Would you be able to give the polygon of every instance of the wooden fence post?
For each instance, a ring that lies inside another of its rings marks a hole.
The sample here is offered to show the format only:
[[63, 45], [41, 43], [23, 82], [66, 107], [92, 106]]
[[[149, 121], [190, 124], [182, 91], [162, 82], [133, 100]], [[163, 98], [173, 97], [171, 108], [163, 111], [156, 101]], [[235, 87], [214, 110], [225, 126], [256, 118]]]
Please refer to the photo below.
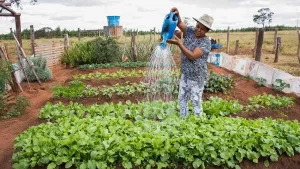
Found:
[[78, 40], [80, 40], [80, 28], [78, 28]]
[[298, 45], [298, 49], [297, 53], [299, 64], [300, 62], [300, 31], [299, 30], [297, 31], [298, 35], [298, 41], [299, 39]]
[[278, 48], [276, 48], [277, 42], [277, 33], [278, 29], [276, 27], [274, 37], [274, 43], [273, 52], [276, 53], [276, 49]]
[[227, 49], [226, 53], [229, 54], [229, 42], [230, 44], [229, 37], [230, 31], [230, 27], [228, 27], [227, 34]]
[[34, 29], [33, 25], [30, 25], [30, 33], [31, 45], [31, 49], [32, 55], [36, 56], [35, 55], [35, 41], [34, 43], [35, 38], [34, 33]]
[[156, 41], [156, 28], [154, 27], [153, 31], [154, 29], [154, 41]]
[[64, 37], [64, 50], [66, 51], [69, 47], [69, 41], [68, 34], [65, 34]]
[[236, 55], [238, 51], [239, 45], [239, 40], [236, 40], [235, 52], [233, 53]]
[[132, 54], [134, 62], [137, 62], [137, 52], [136, 41], [136, 37], [135, 33], [132, 33], [131, 42]]
[[15, 17], [16, 31], [16, 36], [18, 40], [21, 47], [22, 47], [22, 39], [21, 24], [21, 16], [20, 18], [21, 14], [16, 14]]
[[257, 48], [257, 44], [258, 38], [259, 29], [256, 29], [256, 35], [254, 47], [253, 52], [253, 58], [255, 58]]
[[261, 61], [262, 48], [264, 36], [264, 29], [262, 28], [260, 28], [259, 31], [257, 44], [257, 48], [255, 58], [256, 61]]
[[277, 42], [276, 47], [275, 56], [274, 63], [278, 63], [278, 58], [280, 53], [281, 41], [281, 37], [277, 37], [276, 44]]
[[220, 39], [218, 39], [218, 49], [217, 51], [219, 54], [220, 50]]

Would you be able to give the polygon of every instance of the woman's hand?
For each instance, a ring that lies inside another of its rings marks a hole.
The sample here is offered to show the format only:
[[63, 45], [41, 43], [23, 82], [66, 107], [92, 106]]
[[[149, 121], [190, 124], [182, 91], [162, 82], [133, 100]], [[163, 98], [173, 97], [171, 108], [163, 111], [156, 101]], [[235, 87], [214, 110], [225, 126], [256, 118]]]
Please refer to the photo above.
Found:
[[175, 7], [173, 7], [170, 12], [174, 12], [178, 17], [179, 15], [179, 10]]
[[175, 38], [167, 40], [167, 43], [176, 45], [180, 45], [181, 44], [181, 40], [176, 36], [173, 37]]
[[182, 23], [182, 20], [180, 16], [179, 11], [176, 7], [173, 7], [170, 11], [170, 12], [174, 12], [175, 14], [176, 16], [177, 14], [178, 20], [177, 25], [180, 30], [185, 33], [187, 26], [183, 21]]

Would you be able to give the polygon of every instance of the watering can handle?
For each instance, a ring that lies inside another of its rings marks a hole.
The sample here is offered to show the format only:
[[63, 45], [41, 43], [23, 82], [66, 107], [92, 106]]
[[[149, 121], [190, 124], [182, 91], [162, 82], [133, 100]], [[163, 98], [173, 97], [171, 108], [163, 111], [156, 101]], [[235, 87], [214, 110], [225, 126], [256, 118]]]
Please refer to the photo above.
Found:
[[176, 12], [170, 12], [169, 16], [170, 14], [170, 18], [174, 18], [173, 17], [175, 14], [175, 18], [173, 19], [176, 19], [172, 21], [177, 21], [178, 20], [178, 16], [174, 13]]

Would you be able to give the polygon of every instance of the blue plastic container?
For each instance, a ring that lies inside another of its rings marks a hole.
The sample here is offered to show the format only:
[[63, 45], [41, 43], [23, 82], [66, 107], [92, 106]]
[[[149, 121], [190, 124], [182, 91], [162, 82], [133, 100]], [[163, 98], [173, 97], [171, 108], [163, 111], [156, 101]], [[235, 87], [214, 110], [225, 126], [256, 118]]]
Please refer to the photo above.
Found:
[[[214, 49], [218, 49], [218, 44], [211, 44], [211, 48]], [[222, 48], [222, 44], [220, 44], [220, 50]]]
[[167, 14], [165, 17], [162, 27], [161, 35], [162, 39], [162, 42], [160, 44], [161, 47], [166, 47], [166, 42], [168, 39], [172, 39], [173, 36], [177, 25], [178, 19], [177, 14], [176, 16], [174, 12], [170, 12], [172, 13]]
[[108, 26], [119, 26], [120, 16], [107, 16], [108, 24]]
[[214, 62], [211, 62], [215, 65], [220, 66], [220, 54], [218, 53], [215, 54], [216, 60], [215, 58]]

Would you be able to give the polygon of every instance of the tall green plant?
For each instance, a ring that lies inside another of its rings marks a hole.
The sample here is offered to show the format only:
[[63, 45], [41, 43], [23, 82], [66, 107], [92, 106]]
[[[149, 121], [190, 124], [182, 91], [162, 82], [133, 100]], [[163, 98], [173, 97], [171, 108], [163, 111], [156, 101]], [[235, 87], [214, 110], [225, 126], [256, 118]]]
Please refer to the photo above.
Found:
[[76, 66], [84, 64], [89, 64], [93, 63], [94, 60], [93, 59], [95, 56], [95, 48], [94, 44], [90, 41], [86, 42], [81, 41], [74, 43], [68, 50], [63, 53], [62, 62], [62, 63], [69, 64]]
[[111, 63], [120, 62], [122, 59], [122, 51], [120, 45], [115, 38], [111, 37], [103, 38], [104, 37], [99, 37], [92, 42], [95, 46], [95, 54], [93, 58], [93, 62], [91, 63], [96, 63], [100, 64]]
[[[52, 74], [51, 70], [47, 67], [47, 61], [44, 57], [40, 56], [36, 56], [38, 57], [30, 58], [34, 65], [34, 69], [37, 74], [38, 78], [42, 81], [44, 82], [46, 81], [50, 81], [52, 78]], [[30, 67], [26, 62], [26, 64], [25, 71], [28, 77], [29, 81], [37, 81], [37, 80]]]
[[11, 78], [10, 73], [12, 72], [13, 68], [13, 67], [10, 61], [8, 61], [0, 60], [0, 94], [4, 93], [5, 92], [5, 88], [6, 80]]

